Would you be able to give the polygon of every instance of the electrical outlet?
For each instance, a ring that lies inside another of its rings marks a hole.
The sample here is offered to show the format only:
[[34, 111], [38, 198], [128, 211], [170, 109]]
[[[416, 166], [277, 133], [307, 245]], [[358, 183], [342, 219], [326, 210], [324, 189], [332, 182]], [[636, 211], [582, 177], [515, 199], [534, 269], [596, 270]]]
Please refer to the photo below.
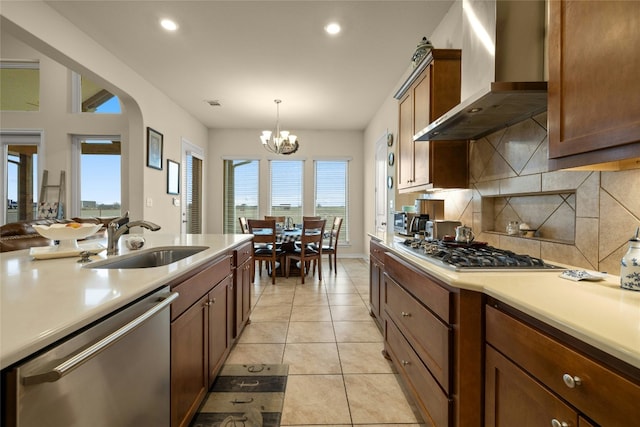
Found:
[[152, 207], [153, 205], [153, 201], [151, 197], [147, 197], [146, 200], [146, 207]]

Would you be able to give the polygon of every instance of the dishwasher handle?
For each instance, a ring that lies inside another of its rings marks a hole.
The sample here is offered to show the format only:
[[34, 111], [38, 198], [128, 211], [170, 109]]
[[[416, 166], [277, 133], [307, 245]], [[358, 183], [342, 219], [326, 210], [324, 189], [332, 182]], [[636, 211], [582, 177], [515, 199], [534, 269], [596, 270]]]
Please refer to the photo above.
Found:
[[161, 297], [160, 302], [139, 316], [107, 336], [79, 353], [71, 357], [49, 371], [41, 373], [25, 376], [22, 379], [22, 383], [26, 386], [40, 384], [46, 382], [55, 382], [71, 372], [102, 352], [111, 345], [123, 338], [138, 327], [148, 319], [168, 306], [180, 295], [176, 292], [172, 292], [167, 297]]

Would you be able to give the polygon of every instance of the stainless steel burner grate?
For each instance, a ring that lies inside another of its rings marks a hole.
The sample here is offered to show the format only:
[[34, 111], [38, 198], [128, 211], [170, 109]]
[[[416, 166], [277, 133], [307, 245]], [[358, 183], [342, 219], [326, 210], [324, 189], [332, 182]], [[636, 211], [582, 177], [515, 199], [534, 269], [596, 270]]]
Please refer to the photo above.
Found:
[[430, 261], [436, 261], [442, 265], [456, 270], [479, 269], [522, 269], [557, 270], [562, 268], [552, 264], [545, 263], [542, 259], [523, 254], [518, 254], [511, 251], [497, 248], [481, 243], [462, 244], [457, 242], [431, 241], [416, 239], [408, 239], [404, 241], [404, 246], [413, 253], [418, 255]]

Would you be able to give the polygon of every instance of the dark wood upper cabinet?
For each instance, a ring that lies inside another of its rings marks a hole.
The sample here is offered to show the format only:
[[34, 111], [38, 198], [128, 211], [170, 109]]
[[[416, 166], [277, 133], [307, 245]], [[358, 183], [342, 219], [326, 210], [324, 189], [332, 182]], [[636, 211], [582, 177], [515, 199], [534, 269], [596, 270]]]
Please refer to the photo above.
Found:
[[549, 169], [584, 167], [591, 169], [624, 169], [640, 167], [640, 48], [640, 1], [550, 1], [549, 6], [549, 74], [548, 97], [549, 153]]

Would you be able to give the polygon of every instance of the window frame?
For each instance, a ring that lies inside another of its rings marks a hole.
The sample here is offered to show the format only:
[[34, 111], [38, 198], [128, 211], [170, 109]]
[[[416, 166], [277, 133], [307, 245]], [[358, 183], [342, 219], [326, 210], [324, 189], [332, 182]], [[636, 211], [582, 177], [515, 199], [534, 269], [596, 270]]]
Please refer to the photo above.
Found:
[[237, 212], [235, 209], [236, 204], [234, 199], [234, 215], [230, 218], [227, 217], [228, 213], [227, 187], [229, 163], [238, 162], [255, 162], [257, 167], [257, 181], [255, 186], [257, 199], [256, 214], [260, 216], [261, 208], [260, 180], [261, 170], [261, 161], [259, 158], [243, 157], [225, 157], [223, 160], [223, 208], [222, 227], [223, 233], [228, 233], [232, 230], [228, 230], [227, 223], [233, 226], [233, 230], [238, 232], [235, 234], [241, 234], [243, 230], [239, 230], [239, 225]]
[[[82, 173], [81, 169], [82, 147], [82, 141], [87, 140], [116, 140], [122, 142], [122, 137], [119, 135], [86, 135], [74, 134], [71, 138], [71, 154], [72, 168], [70, 188], [71, 189], [70, 200], [70, 205], [68, 211], [70, 217], [81, 217], [82, 210], [81, 185], [81, 179]], [[121, 210], [121, 214], [124, 204], [124, 200], [122, 200], [123, 188], [122, 179], [123, 161], [122, 146], [121, 144], [120, 161], [120, 190], [121, 198], [120, 202]]]

